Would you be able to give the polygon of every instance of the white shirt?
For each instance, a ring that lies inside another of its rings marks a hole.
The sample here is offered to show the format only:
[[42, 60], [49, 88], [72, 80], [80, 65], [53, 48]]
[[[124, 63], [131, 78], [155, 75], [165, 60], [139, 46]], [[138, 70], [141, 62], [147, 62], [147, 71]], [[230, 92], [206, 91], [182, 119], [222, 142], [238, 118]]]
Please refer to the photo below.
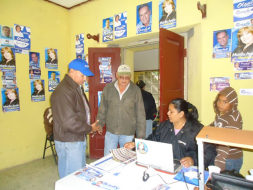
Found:
[[116, 81], [114, 85], [118, 92], [119, 92], [120, 100], [121, 100], [124, 94], [128, 89], [130, 85], [130, 83], [128, 84], [126, 88], [122, 93], [121, 95], [118, 85], [118, 81]]

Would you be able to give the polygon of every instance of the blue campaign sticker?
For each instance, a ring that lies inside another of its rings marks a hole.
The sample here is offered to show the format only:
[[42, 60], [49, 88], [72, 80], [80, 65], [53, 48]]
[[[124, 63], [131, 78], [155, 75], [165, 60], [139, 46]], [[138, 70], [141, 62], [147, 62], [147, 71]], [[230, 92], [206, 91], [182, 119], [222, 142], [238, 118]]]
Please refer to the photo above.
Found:
[[152, 31], [152, 2], [150, 2], [148, 3], [142, 4], [137, 6], [136, 15], [136, 34], [138, 34], [147, 33]]
[[30, 81], [31, 91], [31, 98], [32, 102], [46, 101], [45, 100], [45, 87], [44, 80], [32, 80]]
[[10, 89], [6, 89], [2, 88], [1, 90], [2, 98], [2, 110], [3, 112], [7, 112], [20, 111], [19, 96], [19, 89], [17, 88]]
[[0, 47], [0, 67], [1, 71], [14, 72], [16, 71], [16, 64], [15, 49], [10, 47]]
[[118, 23], [114, 22], [114, 31], [115, 39], [119, 39], [122, 38], [127, 37], [127, 12], [122, 12], [124, 13], [116, 14], [114, 17], [114, 18], [119, 17], [119, 21], [117, 22]]
[[58, 69], [58, 53], [57, 49], [49, 48], [45, 48], [45, 61], [46, 59], [45, 65], [46, 69]]
[[234, 0], [234, 7], [233, 5], [234, 9], [233, 12], [234, 18], [234, 22], [235, 22], [248, 19], [252, 19], [253, 17], [253, 1], [251, 0]]
[[[108, 17], [110, 18], [103, 19], [103, 26], [102, 24], [103, 30], [103, 34], [102, 39], [103, 37], [103, 42], [112, 41], [113, 39], [113, 17]], [[118, 19], [119, 17], [118, 16], [114, 18], [118, 21], [120, 19]]]
[[76, 55], [80, 55], [84, 54], [84, 33], [76, 35], [75, 47], [76, 49]]
[[159, 28], [164, 28], [166, 29], [176, 27], [177, 23], [176, 15], [177, 1], [178, 0], [173, 0], [169, 1], [165, 0], [160, 0], [159, 3]]
[[60, 71], [48, 71], [48, 84], [49, 92], [53, 92], [60, 82]]
[[142, 154], [146, 154], [148, 152], [148, 148], [146, 144], [143, 142], [141, 141], [137, 143], [137, 150]]
[[1, 44], [0, 45], [3, 46], [9, 46], [14, 47], [13, 29], [14, 28], [4, 25], [0, 25], [0, 40]]
[[31, 44], [30, 31], [30, 27], [27, 27], [22, 25], [14, 24], [14, 42], [15, 48], [20, 49], [26, 50], [30, 50], [31, 48]]

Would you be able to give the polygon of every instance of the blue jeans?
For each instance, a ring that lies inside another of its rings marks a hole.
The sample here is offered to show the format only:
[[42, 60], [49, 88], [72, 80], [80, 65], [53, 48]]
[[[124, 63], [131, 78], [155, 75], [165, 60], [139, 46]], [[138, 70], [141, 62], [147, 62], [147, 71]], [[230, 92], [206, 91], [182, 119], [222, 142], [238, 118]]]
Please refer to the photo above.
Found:
[[110, 150], [115, 149], [119, 148], [118, 147], [118, 144], [120, 144], [120, 147], [123, 147], [125, 143], [129, 142], [133, 142], [132, 141], [134, 137], [134, 135], [130, 136], [122, 135], [116, 135], [107, 131], [106, 130], [105, 139], [104, 152], [104, 156], [108, 155], [109, 153], [110, 155]]
[[243, 163], [243, 156], [242, 158], [236, 159], [226, 159], [226, 170], [232, 170], [234, 169], [239, 173]]
[[146, 120], [146, 138], [152, 133], [153, 123], [153, 121], [151, 120]]
[[59, 177], [62, 178], [68, 175], [85, 166], [86, 162], [86, 158], [85, 154], [86, 148], [86, 141], [70, 142], [64, 142], [56, 141], [55, 139], [55, 147], [58, 157], [58, 167]]

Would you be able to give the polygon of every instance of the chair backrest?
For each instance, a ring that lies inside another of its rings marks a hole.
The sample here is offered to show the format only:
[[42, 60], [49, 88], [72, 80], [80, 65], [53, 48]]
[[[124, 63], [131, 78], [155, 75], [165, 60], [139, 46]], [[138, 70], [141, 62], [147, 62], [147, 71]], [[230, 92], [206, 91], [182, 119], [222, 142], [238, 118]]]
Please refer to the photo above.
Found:
[[44, 124], [45, 130], [49, 138], [53, 133], [53, 119], [52, 110], [50, 106], [49, 108], [47, 108], [44, 112]]

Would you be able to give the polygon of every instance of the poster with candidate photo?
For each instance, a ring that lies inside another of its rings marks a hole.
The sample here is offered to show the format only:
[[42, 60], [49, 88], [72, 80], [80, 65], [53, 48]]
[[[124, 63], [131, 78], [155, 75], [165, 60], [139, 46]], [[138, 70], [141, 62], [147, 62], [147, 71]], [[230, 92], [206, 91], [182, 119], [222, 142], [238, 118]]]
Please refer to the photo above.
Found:
[[165, 0], [160, 0], [159, 3], [159, 28], [164, 28], [166, 29], [176, 27], [177, 23], [176, 17], [177, 5], [177, 0], [173, 0], [169, 1]]
[[253, 70], [253, 62], [235, 62], [234, 65], [234, 71], [251, 70]]
[[234, 74], [235, 78], [235, 80], [249, 79], [253, 79], [253, 72], [245, 72], [241, 73], [236, 73]]
[[58, 53], [57, 49], [49, 48], [45, 48], [45, 68], [48, 69], [58, 69], [58, 55], [57, 51]]
[[23, 50], [30, 50], [31, 48], [30, 27], [25, 26], [16, 24], [14, 24], [14, 42], [15, 48]]
[[76, 55], [79, 55], [84, 54], [84, 33], [80, 34], [79, 34], [75, 36], [75, 43]]
[[6, 26], [4, 25], [0, 25], [0, 45], [3, 46], [7, 46], [14, 47], [13, 31], [13, 27]]
[[9, 112], [20, 111], [19, 94], [19, 90], [18, 88], [14, 89], [7, 89], [1, 88], [2, 100], [2, 110], [4, 113]]
[[152, 2], [150, 2], [148, 3], [142, 4], [137, 6], [136, 19], [136, 34], [138, 34], [147, 33], [152, 31]]
[[231, 29], [223, 29], [225, 30], [214, 31], [213, 34], [213, 53], [212, 57], [216, 59], [217, 58], [229, 58], [231, 54], [232, 43], [230, 42], [232, 41], [231, 34]]
[[217, 92], [222, 90], [227, 87], [230, 87], [230, 77], [211, 77], [210, 80], [210, 91], [212, 91]]
[[17, 88], [17, 85], [16, 76], [12, 75], [13, 76], [9, 75], [3, 75], [2, 78], [2, 84], [3, 88], [9, 89], [12, 88]]
[[58, 85], [60, 81], [60, 71], [48, 71], [48, 84], [49, 92], [51, 92], [55, 90], [55, 89]]
[[114, 18], [119, 17], [118, 22], [116, 22], [116, 19], [114, 23], [115, 24], [114, 27], [114, 33], [115, 39], [119, 39], [122, 38], [127, 37], [127, 12], [125, 12], [118, 14], [114, 15]]
[[30, 80], [31, 92], [31, 101], [34, 102], [45, 101], [45, 85], [44, 80], [36, 79], [38, 80]]
[[234, 26], [232, 29], [232, 59], [245, 60], [249, 61], [253, 61], [253, 26], [251, 26], [251, 24], [250, 20], [245, 20], [243, 21], [236, 22], [235, 21]]
[[108, 83], [112, 82], [112, 78], [111, 61], [111, 57], [99, 57], [98, 59], [99, 63], [100, 79], [100, 83]]
[[41, 77], [41, 70], [39, 69], [32, 69], [30, 70], [29, 71], [29, 79], [40, 79]]
[[11, 72], [15, 72], [16, 70], [16, 64], [15, 53], [15, 49], [10, 47], [0, 47], [0, 67], [1, 71]]
[[102, 93], [102, 91], [98, 91], [98, 108], [100, 105]]
[[113, 17], [108, 17], [110, 18], [103, 19], [102, 28], [103, 26], [103, 34], [102, 39], [103, 37], [103, 42], [112, 41], [113, 39]]
[[29, 52], [29, 68], [30, 70], [35, 69], [40, 69], [40, 53], [36, 52]]
[[253, 4], [252, 0], [234, 0], [233, 5], [233, 12], [234, 22], [235, 22], [239, 21], [253, 18]]

